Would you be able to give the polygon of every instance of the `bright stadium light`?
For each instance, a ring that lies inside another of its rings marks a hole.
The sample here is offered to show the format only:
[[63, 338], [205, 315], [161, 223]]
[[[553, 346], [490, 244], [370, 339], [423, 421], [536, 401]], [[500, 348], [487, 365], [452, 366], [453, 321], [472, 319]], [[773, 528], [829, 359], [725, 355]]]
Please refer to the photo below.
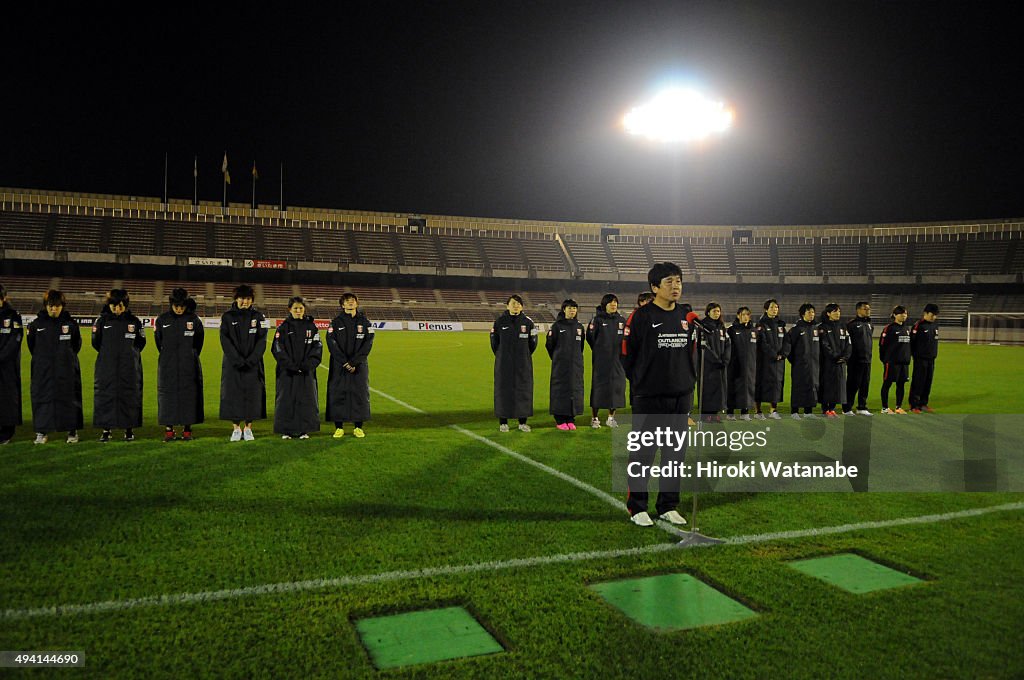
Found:
[[731, 127], [735, 115], [724, 103], [710, 100], [693, 90], [681, 88], [670, 88], [659, 93], [649, 102], [633, 108], [624, 118], [623, 123], [628, 133], [661, 142], [681, 142], [702, 140], [714, 134], [723, 132]]

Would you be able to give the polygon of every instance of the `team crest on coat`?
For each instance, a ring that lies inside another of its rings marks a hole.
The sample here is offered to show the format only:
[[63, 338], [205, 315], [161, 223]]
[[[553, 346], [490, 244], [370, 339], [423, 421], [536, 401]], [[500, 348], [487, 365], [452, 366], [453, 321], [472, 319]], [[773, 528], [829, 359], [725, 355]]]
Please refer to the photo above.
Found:
[[307, 329], [306, 332], [306, 337], [309, 338], [312, 336], [312, 331], [309, 329]]
[[362, 325], [357, 325], [357, 333], [362, 333], [364, 332], [363, 327]]
[[135, 325], [133, 324], [128, 324], [127, 329], [128, 333], [134, 333], [135, 331]]
[[255, 328], [257, 325], [257, 321], [256, 319], [252, 319], [251, 322], [251, 327]]
[[9, 319], [4, 319], [4, 327], [10, 327], [11, 323], [11, 320]]
[[61, 333], [64, 334], [68, 334], [70, 331], [70, 326], [68, 325], [63, 325], [61, 328]]
[[577, 337], [582, 336], [582, 328], [577, 328], [576, 331], [576, 335], [579, 336]]
[[688, 322], [684, 319], [682, 320], [681, 321], [681, 326], [684, 331], [688, 331]]
[[752, 339], [756, 339], [757, 337], [757, 332], [755, 331], [751, 331], [751, 337]]
[[622, 330], [624, 326], [624, 324], [623, 322], [619, 322], [618, 325], [619, 330]]
[[193, 330], [193, 324], [194, 322], [189, 321], [187, 322], [186, 323], [186, 329], [189, 330]]
[[818, 329], [814, 329], [813, 332], [813, 336], [816, 337], [818, 336]]
[[520, 328], [520, 333], [525, 333], [527, 332], [527, 328], [525, 325], [521, 325]]

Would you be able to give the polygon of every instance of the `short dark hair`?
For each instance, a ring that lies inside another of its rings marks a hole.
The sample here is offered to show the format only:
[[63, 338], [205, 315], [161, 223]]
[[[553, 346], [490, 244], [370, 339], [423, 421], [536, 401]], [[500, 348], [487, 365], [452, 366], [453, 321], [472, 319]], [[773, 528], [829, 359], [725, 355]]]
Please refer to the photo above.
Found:
[[172, 290], [169, 299], [170, 305], [178, 305], [185, 306], [189, 297], [187, 289], [180, 287]]
[[936, 304], [932, 303], [927, 303], [924, 308], [924, 313], [930, 313], [938, 315], [939, 313], [939, 308]]
[[517, 301], [520, 305], [524, 305], [523, 298], [518, 294], [511, 294], [506, 301], [506, 305], [513, 300]]
[[106, 299], [105, 304], [115, 306], [122, 303], [127, 307], [130, 302], [130, 297], [128, 291], [125, 289], [111, 289], [108, 293]]
[[613, 301], [618, 302], [617, 296], [611, 293], [607, 293], [601, 298], [600, 307], [601, 310], [604, 311], [609, 303]]
[[253, 288], [246, 284], [240, 284], [233, 290], [233, 299], [243, 299], [248, 298], [255, 299], [255, 294]]
[[288, 308], [290, 309], [295, 303], [302, 304], [305, 308], [306, 303], [303, 297], [299, 296], [291, 296], [288, 301]]
[[777, 300], [773, 298], [771, 298], [764, 302], [763, 308], [766, 312], [768, 309], [773, 303], [777, 305], [779, 304]]
[[737, 319], [743, 311], [745, 311], [749, 313], [751, 312], [750, 308], [746, 306], [742, 306], [737, 309], [736, 313]]
[[859, 309], [858, 310], [862, 308], [870, 305], [870, 303], [866, 301], [860, 301], [856, 303], [855, 309]]
[[682, 271], [677, 265], [671, 262], [661, 262], [654, 265], [648, 272], [648, 284], [654, 287], [660, 287], [662, 280], [667, 277], [674, 276], [682, 277]]
[[908, 313], [907, 308], [902, 305], [896, 305], [893, 309], [890, 316], [894, 319], [896, 315], [900, 314], [904, 314]]
[[710, 311], [716, 308], [721, 309], [721, 305], [718, 303], [714, 301], [707, 303], [705, 310], [705, 315], [709, 315]]
[[804, 317], [807, 311], [814, 311], [815, 309], [814, 305], [808, 302], [805, 302], [800, 306], [798, 314], [801, 319]]
[[2, 284], [0, 284], [0, 298], [6, 298], [6, 294], [7, 292], [5, 286]]
[[339, 305], [343, 306], [345, 301], [348, 299], [352, 299], [356, 301], [357, 305], [359, 301], [357, 295], [352, 292], [343, 293], [339, 299]]
[[835, 311], [840, 310], [840, 305], [834, 302], [827, 304], [824, 310], [824, 314], [829, 314]]
[[644, 303], [649, 302], [654, 299], [655, 295], [649, 291], [638, 294], [637, 299], [637, 307], [642, 306]]
[[44, 306], [66, 306], [66, 296], [61, 291], [54, 289], [49, 289], [43, 298], [43, 302]]
[[563, 301], [561, 305], [561, 311], [564, 312], [567, 307], [574, 307], [578, 309], [579, 305], [575, 300], [570, 298]]

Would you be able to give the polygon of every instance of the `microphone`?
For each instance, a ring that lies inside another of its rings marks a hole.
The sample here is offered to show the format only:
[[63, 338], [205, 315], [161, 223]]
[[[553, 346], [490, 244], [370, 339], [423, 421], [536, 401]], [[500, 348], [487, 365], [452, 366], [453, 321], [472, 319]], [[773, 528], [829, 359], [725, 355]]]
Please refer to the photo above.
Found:
[[698, 326], [707, 333], [708, 328], [706, 328], [696, 312], [691, 311], [686, 315], [686, 319], [688, 323], [696, 324]]

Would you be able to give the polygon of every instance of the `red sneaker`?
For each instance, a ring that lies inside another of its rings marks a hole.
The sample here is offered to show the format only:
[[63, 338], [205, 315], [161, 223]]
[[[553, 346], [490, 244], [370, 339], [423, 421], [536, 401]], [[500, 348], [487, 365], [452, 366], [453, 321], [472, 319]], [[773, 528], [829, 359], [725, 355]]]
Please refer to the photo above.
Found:
[[185, 430], [182, 434], [182, 440], [185, 441], [192, 441], [193, 438], [192, 433], [190, 430]]
[[912, 408], [911, 411], [911, 413], [917, 414], [921, 414], [922, 412], [923, 411], [919, 408]]
[[929, 406], [928, 405], [924, 405], [921, 409], [928, 413], [932, 413], [936, 412]]
[[175, 437], [174, 430], [165, 430], [163, 441], [166, 442], [164, 443], [173, 441]]

